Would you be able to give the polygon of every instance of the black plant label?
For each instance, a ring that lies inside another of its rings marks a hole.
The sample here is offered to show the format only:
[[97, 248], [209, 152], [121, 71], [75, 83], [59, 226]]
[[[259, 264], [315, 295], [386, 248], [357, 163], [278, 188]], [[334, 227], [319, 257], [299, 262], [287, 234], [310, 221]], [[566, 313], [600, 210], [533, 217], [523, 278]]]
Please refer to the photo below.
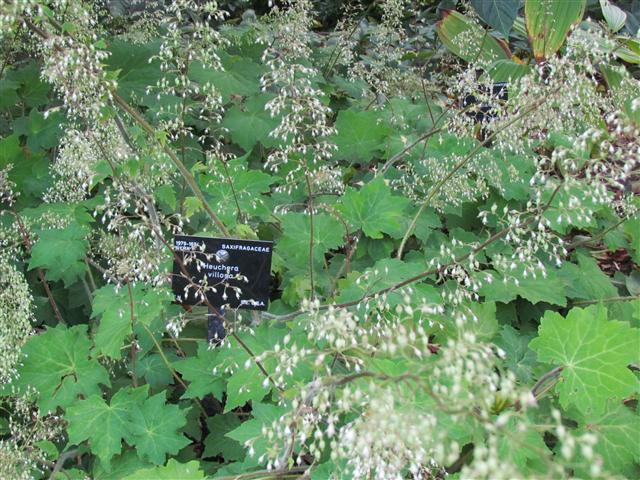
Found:
[[187, 305], [206, 305], [208, 301], [212, 306], [258, 310], [267, 310], [270, 291], [270, 279], [273, 242], [222, 238], [214, 238], [195, 236], [177, 235], [174, 239], [174, 259], [172, 279], [172, 287], [176, 302]]

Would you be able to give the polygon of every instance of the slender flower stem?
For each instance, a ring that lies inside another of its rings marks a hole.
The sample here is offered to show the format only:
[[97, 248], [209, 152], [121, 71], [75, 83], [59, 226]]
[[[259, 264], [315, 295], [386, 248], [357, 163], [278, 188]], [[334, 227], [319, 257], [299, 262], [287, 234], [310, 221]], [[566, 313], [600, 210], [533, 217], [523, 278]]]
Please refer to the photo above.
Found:
[[432, 204], [430, 203], [450, 179], [462, 168], [484, 147], [489, 144], [496, 138], [498, 134], [520, 121], [545, 103], [549, 97], [546, 97], [536, 102], [535, 102], [514, 118], [508, 122], [499, 130], [494, 132], [470, 151], [467, 155], [456, 164], [452, 170], [434, 185], [425, 201], [421, 205], [412, 220], [402, 239], [400, 246], [397, 253], [397, 258], [401, 259], [408, 239], [411, 235], [416, 226], [418, 220], [424, 210]]
[[[494, 242], [504, 237], [511, 231], [511, 227], [506, 227], [496, 233], [466, 254], [455, 260], [442, 266], [430, 269], [388, 287], [364, 295], [358, 299], [340, 304], [325, 304], [318, 307], [319, 310], [326, 310], [330, 308], [341, 309], [354, 306], [364, 301], [372, 299], [388, 293], [436, 274], [444, 269], [464, 261], [481, 251]], [[538, 219], [549, 208], [563, 184], [559, 183], [553, 191], [548, 201], [538, 212], [518, 227], [523, 228]], [[288, 321], [306, 312], [299, 310], [285, 315], [264, 315], [268, 318], [280, 321]]]
[[[166, 356], [163, 350], [161, 345], [155, 337], [152, 331], [142, 322], [140, 324], [145, 330], [151, 338], [158, 352], [166, 366], [169, 370], [176, 381], [186, 390], [188, 388], [180, 376], [179, 376]], [[194, 400], [198, 406], [204, 416], [208, 415], [201, 402], [195, 397]]]
[[131, 363], [132, 384], [134, 388], [138, 387], [138, 380], [136, 372], [136, 339], [134, 331], [135, 323], [135, 314], [133, 294], [132, 289], [130, 283], [127, 282], [127, 287], [128, 291], [130, 312], [130, 317], [132, 333], [130, 353]]
[[313, 195], [311, 182], [309, 176], [309, 172], [305, 170], [305, 179], [308, 192], [308, 207], [310, 219], [310, 226], [309, 249], [309, 272], [310, 278], [311, 298], [314, 299], [315, 298], [313, 258], [314, 248], [314, 230]]
[[[230, 233], [226, 226], [209, 205], [202, 191], [191, 173], [168, 145], [164, 142], [158, 140], [163, 150], [177, 167], [180, 173], [195, 195], [200, 201], [205, 211], [218, 228], [223, 235], [230, 236]], [[111, 94], [114, 101], [117, 104], [147, 132], [152, 138], [157, 139], [157, 131], [143, 118], [141, 114], [125, 101], [115, 90], [111, 90]]]

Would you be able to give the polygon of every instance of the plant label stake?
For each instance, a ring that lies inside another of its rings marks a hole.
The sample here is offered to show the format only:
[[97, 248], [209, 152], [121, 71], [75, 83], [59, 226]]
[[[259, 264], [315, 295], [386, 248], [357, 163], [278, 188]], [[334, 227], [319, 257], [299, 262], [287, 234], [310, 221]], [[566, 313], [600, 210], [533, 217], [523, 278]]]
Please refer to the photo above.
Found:
[[172, 278], [172, 289], [177, 303], [185, 305], [209, 305], [207, 336], [208, 342], [218, 345], [226, 335], [224, 324], [225, 308], [257, 310], [266, 310], [269, 301], [271, 263], [273, 242], [180, 235], [174, 237], [174, 249], [175, 253]]

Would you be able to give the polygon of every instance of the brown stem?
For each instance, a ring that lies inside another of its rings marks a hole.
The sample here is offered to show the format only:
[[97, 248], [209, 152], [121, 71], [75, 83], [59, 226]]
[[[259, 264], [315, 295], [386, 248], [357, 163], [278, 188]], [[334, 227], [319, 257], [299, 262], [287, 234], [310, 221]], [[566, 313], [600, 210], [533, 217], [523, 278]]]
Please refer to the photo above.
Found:
[[434, 135], [442, 130], [442, 126], [431, 130], [425, 133], [419, 137], [413, 142], [408, 145], [402, 150], [392, 157], [385, 163], [381, 169], [381, 173], [385, 172], [394, 164], [410, 151], [416, 146]]
[[[61, 453], [53, 467], [50, 475], [48, 480], [53, 480], [58, 472], [61, 472], [65, 462], [74, 456], [78, 453], [78, 449], [74, 449], [66, 452]], [[66, 472], [62, 472], [68, 477], [70, 478]]]
[[[50, 304], [58, 322], [64, 325], [68, 324], [63, 318], [51, 290], [48, 282], [45, 277], [44, 271], [38, 267], [37, 272], [38, 276], [42, 283]], [[30, 251], [32, 247], [32, 244], [29, 233], [16, 210], [14, 208], [12, 212], [16, 220], [19, 230], [20, 230], [25, 248]]]
[[266, 378], [281, 392], [284, 390], [280, 387], [270, 375], [259, 360], [257, 360], [256, 355], [252, 351], [248, 345], [237, 335], [234, 331], [231, 335], [238, 343], [250, 356], [253, 360], [256, 365]]

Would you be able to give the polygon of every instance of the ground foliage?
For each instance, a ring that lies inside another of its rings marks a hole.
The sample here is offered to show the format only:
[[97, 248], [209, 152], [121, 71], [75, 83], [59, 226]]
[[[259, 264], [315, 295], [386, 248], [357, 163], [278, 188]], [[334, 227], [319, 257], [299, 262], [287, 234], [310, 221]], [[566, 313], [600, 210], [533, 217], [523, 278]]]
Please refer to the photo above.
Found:
[[[640, 200], [639, 2], [536, 0], [347, 3], [298, 0], [252, 4], [246, 1], [100, 2], [20, 0], [0, 2], [0, 399], [0, 476], [4, 478], [105, 479], [296, 478], [637, 478], [640, 473], [638, 374], [640, 367]], [[171, 302], [172, 235], [178, 233], [274, 240], [273, 283], [269, 312], [227, 311], [227, 339], [218, 348], [206, 344], [205, 306], [186, 310]]]

